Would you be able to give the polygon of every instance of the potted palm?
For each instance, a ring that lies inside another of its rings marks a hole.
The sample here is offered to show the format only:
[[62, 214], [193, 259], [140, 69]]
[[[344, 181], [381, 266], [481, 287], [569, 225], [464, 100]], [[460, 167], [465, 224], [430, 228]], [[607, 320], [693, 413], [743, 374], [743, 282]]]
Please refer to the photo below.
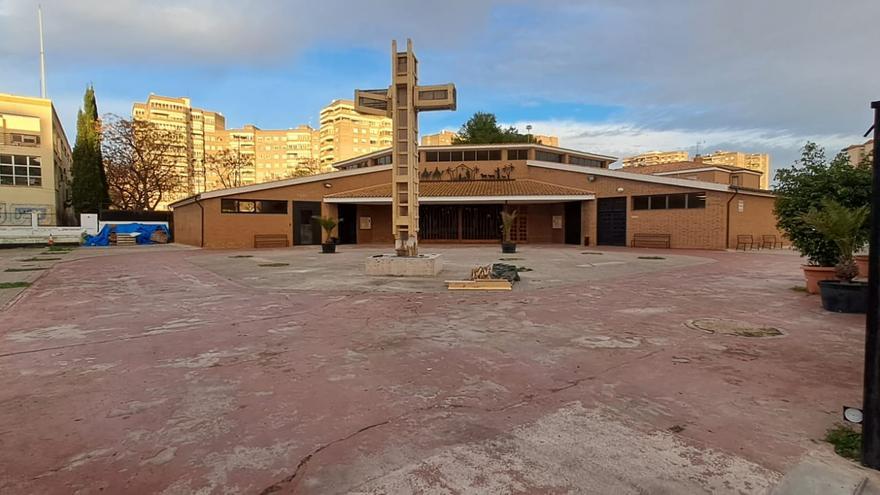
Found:
[[505, 211], [507, 210], [501, 212], [502, 229], [503, 238], [502, 236], [502, 253], [516, 253], [516, 244], [511, 239], [511, 233], [513, 225], [518, 214], [516, 210], [512, 211]]
[[867, 283], [852, 281], [859, 273], [854, 256], [864, 245], [867, 240], [864, 227], [869, 216], [869, 206], [848, 208], [831, 199], [825, 199], [822, 203], [822, 210], [812, 209], [802, 216], [803, 221], [834, 244], [837, 249], [837, 257], [834, 272], [837, 280], [824, 280], [818, 282], [823, 308], [829, 311], [852, 313], [865, 313], [867, 300]]
[[338, 242], [338, 238], [332, 235], [341, 220], [330, 217], [325, 217], [315, 216], [314, 218], [325, 232], [325, 236], [326, 240], [322, 242], [322, 253], [327, 254], [331, 254], [336, 252], [336, 246]]
[[808, 293], [814, 294], [819, 292], [818, 281], [823, 280], [832, 280], [836, 279], [834, 265], [838, 262], [839, 249], [830, 239], [805, 222], [803, 216], [822, 203], [824, 199], [832, 199], [846, 207], [855, 208], [868, 204], [872, 196], [872, 173], [870, 165], [865, 163], [854, 166], [850, 164], [848, 156], [844, 153], [839, 154], [831, 160], [826, 159], [824, 149], [809, 141], [803, 148], [801, 157], [792, 166], [778, 170], [776, 174], [774, 191], [777, 195], [775, 209], [778, 227], [807, 261], [802, 266]]

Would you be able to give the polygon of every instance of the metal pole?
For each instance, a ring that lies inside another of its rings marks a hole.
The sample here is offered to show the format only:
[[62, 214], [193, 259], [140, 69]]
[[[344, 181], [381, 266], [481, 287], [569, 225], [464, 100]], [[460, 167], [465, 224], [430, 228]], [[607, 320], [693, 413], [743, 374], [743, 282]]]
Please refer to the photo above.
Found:
[[47, 96], [46, 86], [45, 61], [43, 35], [43, 30], [42, 11], [41, 6], [38, 6], [38, 25], [39, 31], [40, 53], [40, 68], [41, 98], [46, 98]]
[[878, 325], [880, 325], [880, 166], [877, 166], [880, 155], [880, 101], [873, 101], [871, 107], [874, 111], [874, 130], [871, 207], [869, 247], [868, 294], [866, 322], [865, 357], [863, 387], [863, 419], [862, 464], [873, 469], [880, 469], [880, 352], [878, 352]]

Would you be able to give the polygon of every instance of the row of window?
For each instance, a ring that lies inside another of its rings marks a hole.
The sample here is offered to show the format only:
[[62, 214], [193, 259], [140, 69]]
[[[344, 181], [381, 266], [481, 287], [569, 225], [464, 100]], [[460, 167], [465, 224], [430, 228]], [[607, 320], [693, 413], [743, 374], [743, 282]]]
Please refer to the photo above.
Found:
[[450, 162], [473, 161], [488, 161], [492, 160], [497, 161], [501, 161], [501, 150], [474, 150], [472, 151], [430, 151], [426, 153], [426, 162]]
[[36, 157], [20, 155], [10, 155], [0, 154], [0, 185], [35, 186], [42, 186], [40, 157]]
[[693, 193], [665, 194], [654, 195], [632, 196], [632, 210], [654, 210], [677, 209], [693, 209], [706, 207], [706, 195], [703, 191]]
[[221, 199], [221, 213], [228, 213], [266, 214], [287, 214], [288, 210], [288, 202], [281, 200], [249, 200], [227, 199]]

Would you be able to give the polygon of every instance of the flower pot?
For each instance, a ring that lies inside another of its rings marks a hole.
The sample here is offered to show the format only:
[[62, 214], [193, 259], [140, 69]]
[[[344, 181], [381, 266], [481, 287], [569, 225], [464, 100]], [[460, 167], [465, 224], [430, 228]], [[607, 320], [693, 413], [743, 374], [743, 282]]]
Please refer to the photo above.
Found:
[[336, 244], [334, 243], [323, 243], [321, 244], [322, 248], [322, 253], [325, 254], [332, 254], [336, 252]]
[[868, 255], [856, 255], [854, 258], [856, 263], [858, 267], [858, 278], [868, 278]]
[[819, 289], [818, 282], [824, 280], [836, 280], [834, 267], [813, 266], [809, 265], [802, 265], [805, 277], [807, 294], [815, 294], [819, 293]]
[[822, 304], [823, 308], [828, 311], [844, 313], [866, 313], [867, 302], [868, 298], [868, 284], [865, 282], [849, 282], [834, 280], [824, 280], [819, 282]]
[[502, 253], [509, 254], [515, 253], [516, 251], [516, 243], [510, 242], [502, 242]]

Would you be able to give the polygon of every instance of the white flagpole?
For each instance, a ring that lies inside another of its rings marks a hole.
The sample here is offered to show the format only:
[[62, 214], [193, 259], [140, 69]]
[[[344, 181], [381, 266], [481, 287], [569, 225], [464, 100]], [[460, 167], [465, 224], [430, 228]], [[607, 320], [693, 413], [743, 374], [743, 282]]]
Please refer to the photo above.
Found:
[[42, 10], [40, 5], [38, 5], [38, 18], [39, 30], [40, 52], [40, 70], [41, 98], [46, 98], [47, 96], [46, 86], [45, 63], [44, 45], [43, 38], [43, 33]]

